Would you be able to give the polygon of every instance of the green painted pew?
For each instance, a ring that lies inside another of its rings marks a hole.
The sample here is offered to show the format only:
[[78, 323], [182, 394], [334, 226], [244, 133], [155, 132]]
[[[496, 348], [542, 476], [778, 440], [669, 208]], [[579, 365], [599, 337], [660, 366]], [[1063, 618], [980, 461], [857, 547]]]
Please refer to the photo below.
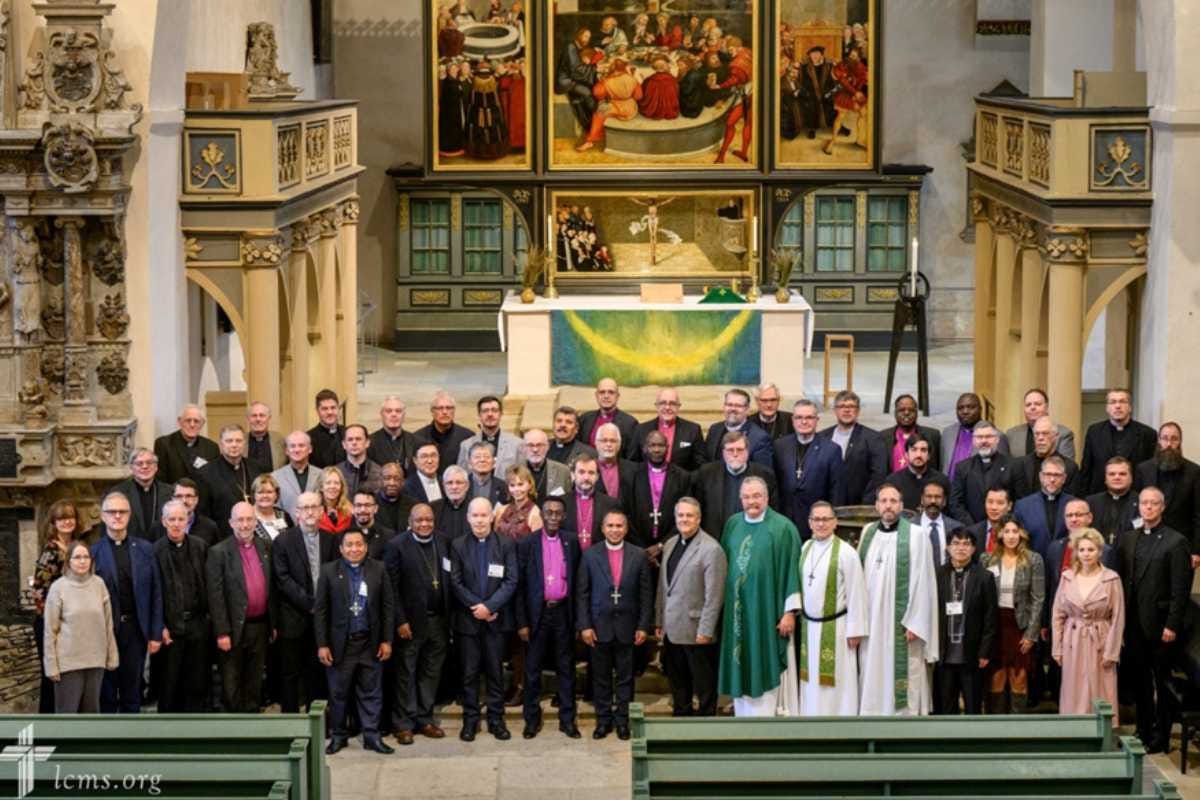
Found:
[[[32, 724], [36, 747], [55, 747], [52, 759], [36, 764], [37, 779], [53, 778], [56, 763], [65, 772], [68, 764], [81, 766], [88, 763], [109, 765], [100, 773], [156, 774], [149, 766], [162, 765], [163, 798], [178, 792], [193, 792], [198, 796], [239, 796], [234, 789], [251, 793], [243, 796], [266, 797], [276, 784], [288, 784], [287, 797], [297, 800], [329, 800], [331, 783], [324, 750], [324, 701], [316, 701], [307, 714], [189, 714], [0, 716], [0, 740], [13, 743], [21, 731]], [[229, 795], [210, 794], [210, 784], [227, 783], [231, 786]]]
[[[1181, 800], [1182, 796], [1175, 785], [1167, 781], [1155, 780], [1153, 793], [1142, 793], [1123, 796], [1123, 800]], [[789, 797], [803, 797], [803, 800], [847, 800], [847, 795], [814, 795], [760, 794], [750, 792], [736, 794], [737, 800], [785, 800]], [[904, 800], [978, 800], [982, 796], [970, 787], [966, 792], [958, 794], [904, 796]], [[1053, 800], [1098, 800], [1095, 794], [1075, 794], [1073, 795], [1055, 795]], [[711, 800], [711, 796], [680, 794], [670, 794], [671, 800]], [[986, 795], [987, 800], [1030, 800], [1029, 796], [1013, 795]]]
[[1115, 749], [1112, 725], [1113, 711], [1109, 703], [1096, 700], [1093, 715], [936, 716], [917, 718], [889, 717], [784, 718], [687, 718], [647, 717], [641, 704], [631, 704], [630, 715], [634, 756], [711, 753], [717, 755], [782, 753], [786, 754], [889, 753], [1071, 753], [1106, 752]]

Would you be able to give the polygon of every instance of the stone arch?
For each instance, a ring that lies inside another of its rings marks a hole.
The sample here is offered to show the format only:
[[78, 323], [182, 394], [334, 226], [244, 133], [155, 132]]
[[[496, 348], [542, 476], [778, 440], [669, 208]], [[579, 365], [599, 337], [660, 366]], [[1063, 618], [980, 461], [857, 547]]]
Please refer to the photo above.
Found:
[[1137, 265], [1126, 268], [1120, 275], [1104, 288], [1087, 309], [1083, 326], [1083, 338], [1086, 342], [1098, 318], [1103, 311], [1114, 299], [1140, 279], [1145, 277], [1147, 273], [1146, 265]]
[[244, 343], [247, 339], [248, 332], [244, 316], [240, 307], [240, 303], [230, 296], [228, 289], [221, 286], [204, 271], [195, 269], [186, 269], [186, 278], [194, 283], [217, 303], [229, 318], [240, 341]]

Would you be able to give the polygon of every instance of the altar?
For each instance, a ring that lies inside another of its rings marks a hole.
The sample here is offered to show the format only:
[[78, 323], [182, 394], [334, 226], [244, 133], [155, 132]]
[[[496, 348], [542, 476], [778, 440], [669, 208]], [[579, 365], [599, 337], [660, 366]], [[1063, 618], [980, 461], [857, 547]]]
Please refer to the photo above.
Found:
[[632, 295], [574, 295], [551, 300], [539, 297], [531, 304], [523, 304], [516, 292], [509, 292], [497, 317], [501, 347], [507, 355], [508, 394], [522, 396], [545, 395], [564, 385], [594, 385], [602, 377], [612, 377], [623, 386], [675, 385], [754, 385], [767, 381], [775, 382], [784, 396], [802, 397], [805, 362], [811, 351], [814, 326], [813, 310], [804, 298], [795, 293], [786, 304], [769, 295], [754, 303], [701, 303], [699, 296], [685, 297], [683, 303], [643, 303]]

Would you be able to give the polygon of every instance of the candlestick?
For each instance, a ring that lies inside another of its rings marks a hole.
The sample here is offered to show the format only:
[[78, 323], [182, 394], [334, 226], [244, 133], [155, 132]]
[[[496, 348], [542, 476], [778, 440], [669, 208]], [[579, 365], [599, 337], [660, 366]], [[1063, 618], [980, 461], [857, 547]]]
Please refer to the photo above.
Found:
[[547, 221], [545, 234], [546, 248], [548, 251], [552, 251], [553, 247], [553, 213], [547, 213]]
[[758, 251], [758, 238], [759, 234], [758, 229], [757, 215], [754, 215], [752, 219], [752, 230], [751, 251], [752, 255], [756, 255]]
[[913, 236], [912, 243], [911, 265], [910, 272], [910, 296], [915, 298], [917, 290], [918, 256], [918, 239]]

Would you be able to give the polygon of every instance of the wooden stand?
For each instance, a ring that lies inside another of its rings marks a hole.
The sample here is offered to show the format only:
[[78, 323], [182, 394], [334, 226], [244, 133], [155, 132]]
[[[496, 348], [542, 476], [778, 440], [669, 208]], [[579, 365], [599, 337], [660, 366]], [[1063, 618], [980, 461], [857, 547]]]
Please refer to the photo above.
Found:
[[918, 406], [925, 415], [929, 415], [928, 350], [926, 315], [926, 299], [929, 293], [929, 282], [923, 274], [918, 274], [916, 296], [910, 296], [911, 280], [908, 274], [899, 281], [897, 298], [894, 307], [892, 334], [887, 379], [882, 412], [887, 413], [890, 409], [896, 369], [904, 332], [910, 326], [915, 329], [917, 337], [918, 379]]
[[847, 334], [826, 334], [824, 349], [824, 374], [823, 405], [828, 407], [832, 396], [836, 396], [839, 390], [831, 389], [831, 362], [835, 345], [840, 353], [844, 353], [846, 357], [846, 374], [845, 391], [853, 391], [854, 353], [854, 336]]

